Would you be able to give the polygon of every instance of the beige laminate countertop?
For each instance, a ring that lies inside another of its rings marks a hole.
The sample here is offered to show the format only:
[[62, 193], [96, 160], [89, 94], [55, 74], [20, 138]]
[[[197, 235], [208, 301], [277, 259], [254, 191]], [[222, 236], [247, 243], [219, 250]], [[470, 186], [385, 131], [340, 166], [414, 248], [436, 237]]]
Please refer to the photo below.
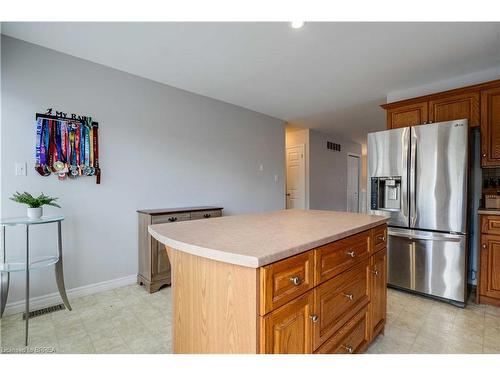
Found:
[[148, 229], [150, 234], [158, 241], [176, 250], [219, 261], [253, 268], [257, 268], [325, 244], [366, 230], [387, 222], [387, 218], [381, 216], [333, 211], [307, 210], [283, 210], [256, 214], [249, 214], [171, 223], [150, 225]]
[[483, 215], [500, 215], [500, 209], [491, 209], [481, 208], [479, 209], [478, 210], [478, 214]]

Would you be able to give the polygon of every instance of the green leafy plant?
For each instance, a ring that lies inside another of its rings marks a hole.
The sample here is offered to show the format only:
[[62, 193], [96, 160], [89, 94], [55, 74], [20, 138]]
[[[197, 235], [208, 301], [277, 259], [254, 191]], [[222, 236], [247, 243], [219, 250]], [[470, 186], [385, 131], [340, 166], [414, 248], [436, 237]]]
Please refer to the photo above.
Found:
[[10, 199], [18, 203], [25, 204], [32, 208], [37, 208], [46, 205], [52, 206], [61, 208], [55, 201], [59, 198], [56, 198], [44, 195], [43, 193], [37, 197], [33, 197], [29, 192], [20, 193], [16, 191]]

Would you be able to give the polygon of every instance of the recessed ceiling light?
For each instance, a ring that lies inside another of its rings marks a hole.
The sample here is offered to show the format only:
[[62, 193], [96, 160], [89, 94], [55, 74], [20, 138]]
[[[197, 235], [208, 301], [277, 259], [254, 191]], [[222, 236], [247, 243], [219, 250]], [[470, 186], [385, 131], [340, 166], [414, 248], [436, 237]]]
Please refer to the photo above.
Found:
[[291, 23], [291, 27], [295, 29], [299, 29], [299, 28], [303, 27], [304, 23], [304, 21], [294, 21], [292, 22]]

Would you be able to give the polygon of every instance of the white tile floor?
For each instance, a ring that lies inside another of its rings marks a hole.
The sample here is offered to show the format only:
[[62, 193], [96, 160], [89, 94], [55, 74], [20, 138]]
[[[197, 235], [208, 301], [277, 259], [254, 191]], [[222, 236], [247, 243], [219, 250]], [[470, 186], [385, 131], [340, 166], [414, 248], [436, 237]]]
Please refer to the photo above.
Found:
[[[152, 294], [147, 293], [144, 288], [137, 285], [132, 285], [101, 293], [71, 300], [73, 311], [64, 310], [31, 319], [30, 323], [29, 348], [49, 348], [48, 353], [54, 348], [55, 353], [171, 353], [171, 288], [163, 288], [159, 292]], [[1, 322], [0, 343], [5, 352], [7, 348], [22, 348], [24, 340], [24, 322], [21, 314], [4, 317]]]
[[[171, 288], [164, 288], [153, 294], [147, 293], [143, 287], [132, 285], [114, 290], [72, 300], [73, 311], [61, 311], [34, 318], [30, 322], [30, 342], [29, 349], [48, 348], [47, 352], [64, 353], [171, 353]], [[500, 353], [500, 308], [469, 303], [465, 310], [439, 302], [389, 289], [388, 298], [388, 319], [385, 334], [378, 337], [367, 350], [368, 353]], [[21, 314], [4, 317], [0, 324], [0, 344], [4, 352], [23, 349], [24, 327]]]
[[476, 305], [472, 295], [465, 309], [455, 307], [448, 304], [409, 294], [389, 289], [388, 296], [388, 302], [387, 323], [384, 335], [380, 335], [367, 350], [368, 353], [422, 353], [433, 354], [456, 353], [464, 354], [485, 353], [500, 353], [500, 308], [484, 305]]

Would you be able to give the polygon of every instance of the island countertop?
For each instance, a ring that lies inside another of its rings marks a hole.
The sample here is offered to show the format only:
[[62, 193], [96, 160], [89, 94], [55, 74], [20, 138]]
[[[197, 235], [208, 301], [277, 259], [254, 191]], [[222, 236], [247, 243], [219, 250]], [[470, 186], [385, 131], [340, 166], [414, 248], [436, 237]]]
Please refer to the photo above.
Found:
[[257, 268], [346, 237], [386, 223], [388, 219], [382, 216], [334, 211], [310, 210], [298, 210], [294, 209], [252, 214], [238, 215], [192, 221], [150, 225], [148, 229], [150, 234], [158, 241], [175, 250], [210, 259], [252, 268]]

